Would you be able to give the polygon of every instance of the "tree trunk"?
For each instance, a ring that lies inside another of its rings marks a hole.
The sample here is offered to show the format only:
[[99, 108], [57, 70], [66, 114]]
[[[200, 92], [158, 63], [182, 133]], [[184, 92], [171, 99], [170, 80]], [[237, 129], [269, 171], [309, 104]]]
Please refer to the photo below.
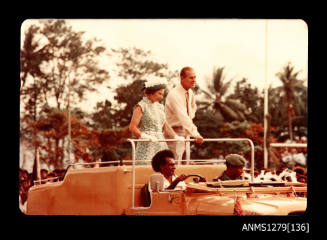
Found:
[[57, 137], [55, 140], [55, 158], [54, 167], [57, 168], [58, 168], [58, 163], [60, 160], [59, 145], [59, 140]]
[[[34, 180], [40, 180], [38, 179], [37, 168], [38, 170], [37, 161], [37, 147], [38, 149], [37, 142], [37, 130], [35, 126], [33, 126], [34, 128], [34, 160], [32, 174], [32, 185], [34, 185]], [[34, 94], [34, 123], [36, 123], [37, 117], [37, 93], [35, 89]], [[34, 85], [35, 83], [35, 78], [34, 80]]]
[[62, 156], [61, 167], [65, 166], [64, 165], [64, 161], [66, 153], [65, 151], [66, 147], [65, 149], [65, 144], [66, 140], [65, 142], [66, 138], [64, 136], [62, 139], [62, 147], [63, 151], [62, 152]]
[[293, 141], [293, 137], [292, 124], [292, 120], [291, 111], [289, 108], [288, 113], [289, 127], [289, 134], [291, 142]]

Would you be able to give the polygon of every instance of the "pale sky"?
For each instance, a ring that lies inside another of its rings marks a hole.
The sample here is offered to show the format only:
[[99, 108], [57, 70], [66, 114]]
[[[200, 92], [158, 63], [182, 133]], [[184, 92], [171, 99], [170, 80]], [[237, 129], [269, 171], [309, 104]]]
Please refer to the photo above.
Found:
[[[140, 48], [146, 51], [150, 50], [154, 59], [161, 63], [167, 63], [171, 71], [178, 70], [185, 66], [190, 66], [194, 68], [197, 74], [197, 81], [200, 87], [205, 87], [205, 79], [211, 77], [214, 67], [225, 67], [225, 72], [227, 79], [234, 78], [235, 82], [244, 77], [253, 85], [262, 90], [265, 83], [265, 71], [267, 70], [267, 85], [273, 84], [273, 86], [280, 85], [280, 81], [275, 75], [289, 62], [295, 67], [295, 71], [301, 71], [298, 78], [307, 79], [308, 51], [308, 29], [306, 23], [299, 19], [275, 19], [271, 20], [259, 19], [69, 19], [65, 20], [77, 31], [85, 31], [85, 38], [96, 37], [102, 41], [107, 48], [134, 47]], [[91, 94], [85, 107], [83, 103], [80, 108], [92, 110], [97, 101], [101, 101], [107, 98], [109, 90], [104, 86], [100, 88], [100, 93]], [[266, 25], [267, 29], [267, 42], [266, 40]], [[265, 49], [267, 43], [267, 56]], [[110, 65], [108, 64], [108, 69], [110, 73]], [[265, 65], [267, 58], [267, 69]], [[108, 84], [114, 85], [114, 82]]]

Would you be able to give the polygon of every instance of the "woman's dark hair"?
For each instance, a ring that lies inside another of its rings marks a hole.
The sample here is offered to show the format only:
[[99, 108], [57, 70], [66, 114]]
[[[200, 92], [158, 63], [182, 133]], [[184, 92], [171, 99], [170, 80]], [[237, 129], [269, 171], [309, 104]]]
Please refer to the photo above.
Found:
[[172, 158], [174, 158], [174, 156], [173, 152], [167, 149], [166, 150], [158, 151], [152, 159], [152, 167], [155, 172], [160, 172], [160, 165], [165, 165], [166, 163], [166, 159], [167, 157]]
[[148, 94], [152, 94], [156, 92], [157, 91], [159, 90], [157, 89], [145, 89], [145, 93]]

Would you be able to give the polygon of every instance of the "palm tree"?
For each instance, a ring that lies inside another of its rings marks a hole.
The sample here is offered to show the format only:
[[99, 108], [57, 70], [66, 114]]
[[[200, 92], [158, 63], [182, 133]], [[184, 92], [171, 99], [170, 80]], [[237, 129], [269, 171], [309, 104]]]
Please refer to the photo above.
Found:
[[290, 140], [292, 141], [293, 139], [293, 133], [292, 120], [296, 117], [296, 113], [301, 114], [306, 111], [302, 111], [305, 107], [306, 104], [303, 104], [302, 98], [296, 93], [300, 91], [298, 90], [303, 90], [303, 81], [298, 80], [297, 77], [300, 71], [296, 72], [294, 72], [294, 67], [290, 65], [292, 64], [290, 63], [289, 63], [283, 68], [282, 72], [280, 72], [276, 74], [279, 78], [283, 84], [282, 89], [283, 87], [284, 95], [284, 100], [286, 103], [286, 109], [288, 120], [288, 124]]
[[28, 74], [34, 78], [39, 77], [44, 77], [42, 71], [40, 70], [40, 66], [43, 61], [48, 61], [52, 54], [49, 53], [47, 45], [43, 46], [40, 45], [40, 41], [35, 41], [34, 35], [39, 31], [40, 27], [33, 25], [26, 30], [25, 35], [24, 41], [21, 50], [20, 55], [21, 87], [21, 91], [25, 84]]
[[216, 117], [224, 121], [228, 121], [228, 122], [236, 120], [240, 121], [244, 121], [245, 117], [244, 112], [246, 109], [245, 105], [241, 103], [237, 100], [226, 96], [228, 90], [231, 85], [233, 79], [226, 81], [226, 77], [223, 72], [225, 67], [216, 68], [218, 69], [214, 69], [212, 77], [212, 84], [208, 83], [208, 88], [209, 92], [200, 88], [199, 91], [205, 94], [205, 96], [209, 102], [200, 102], [205, 108], [210, 106], [214, 109]]

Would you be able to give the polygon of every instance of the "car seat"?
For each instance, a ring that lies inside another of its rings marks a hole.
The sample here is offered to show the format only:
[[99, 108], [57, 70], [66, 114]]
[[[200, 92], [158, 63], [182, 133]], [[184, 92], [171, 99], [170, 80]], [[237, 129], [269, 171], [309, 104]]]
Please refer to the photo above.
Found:
[[163, 191], [163, 181], [164, 183], [163, 175], [161, 174], [152, 174], [150, 178], [150, 183], [147, 183], [142, 187], [141, 192], [141, 201], [143, 206], [145, 207], [149, 207], [151, 204], [152, 197], [152, 193], [153, 191], [156, 192]]

